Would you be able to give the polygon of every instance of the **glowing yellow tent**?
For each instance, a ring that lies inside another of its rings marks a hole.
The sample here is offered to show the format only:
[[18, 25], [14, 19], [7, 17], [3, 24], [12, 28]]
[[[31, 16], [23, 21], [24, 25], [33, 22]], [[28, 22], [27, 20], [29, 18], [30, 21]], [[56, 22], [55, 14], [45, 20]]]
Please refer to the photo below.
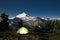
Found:
[[29, 30], [25, 27], [20, 27], [22, 28], [18, 29], [17, 34], [28, 34], [29, 32]]

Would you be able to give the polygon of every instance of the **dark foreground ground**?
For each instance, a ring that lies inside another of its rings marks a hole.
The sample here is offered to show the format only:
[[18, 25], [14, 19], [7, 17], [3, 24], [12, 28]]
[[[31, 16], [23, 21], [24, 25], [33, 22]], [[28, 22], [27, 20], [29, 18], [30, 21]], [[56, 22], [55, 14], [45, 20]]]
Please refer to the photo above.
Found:
[[0, 40], [60, 40], [60, 33], [51, 33], [47, 34], [50, 36], [45, 35], [48, 33], [44, 34], [44, 33], [40, 35], [34, 34], [36, 33], [32, 34], [34, 33], [30, 34], [27, 34], [23, 35], [25, 34], [19, 35], [15, 33], [17, 32], [6, 31], [8, 32], [0, 32]]
[[32, 34], [17, 34], [13, 32], [7, 32], [9, 31], [5, 32], [0, 32], [0, 40], [38, 40], [39, 36], [35, 34], [35, 36], [32, 32]]

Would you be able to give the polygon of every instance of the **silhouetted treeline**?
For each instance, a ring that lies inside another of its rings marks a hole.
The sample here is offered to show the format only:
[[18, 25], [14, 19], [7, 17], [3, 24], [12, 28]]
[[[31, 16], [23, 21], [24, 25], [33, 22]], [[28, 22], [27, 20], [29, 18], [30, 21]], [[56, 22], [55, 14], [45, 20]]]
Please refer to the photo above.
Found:
[[4, 13], [1, 13], [0, 16], [0, 31], [7, 31], [9, 28], [8, 17], [9, 16]]

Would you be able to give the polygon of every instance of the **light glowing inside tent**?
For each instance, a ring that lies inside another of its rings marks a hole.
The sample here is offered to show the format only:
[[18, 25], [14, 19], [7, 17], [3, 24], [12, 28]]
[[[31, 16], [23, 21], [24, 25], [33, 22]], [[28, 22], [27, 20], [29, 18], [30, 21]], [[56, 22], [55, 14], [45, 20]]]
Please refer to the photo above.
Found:
[[19, 28], [21, 29], [18, 29], [17, 33], [20, 34], [27, 34], [29, 32], [27, 28], [23, 27]]

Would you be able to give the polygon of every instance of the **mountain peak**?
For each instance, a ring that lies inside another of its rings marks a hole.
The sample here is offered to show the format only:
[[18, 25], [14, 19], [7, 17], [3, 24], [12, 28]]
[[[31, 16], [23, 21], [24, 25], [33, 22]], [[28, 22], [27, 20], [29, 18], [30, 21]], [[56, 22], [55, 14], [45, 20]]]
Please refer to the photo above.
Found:
[[16, 17], [21, 18], [22, 17], [26, 17], [28, 15], [24, 12], [22, 13], [17, 15]]
[[28, 15], [24, 12], [19, 15]]

